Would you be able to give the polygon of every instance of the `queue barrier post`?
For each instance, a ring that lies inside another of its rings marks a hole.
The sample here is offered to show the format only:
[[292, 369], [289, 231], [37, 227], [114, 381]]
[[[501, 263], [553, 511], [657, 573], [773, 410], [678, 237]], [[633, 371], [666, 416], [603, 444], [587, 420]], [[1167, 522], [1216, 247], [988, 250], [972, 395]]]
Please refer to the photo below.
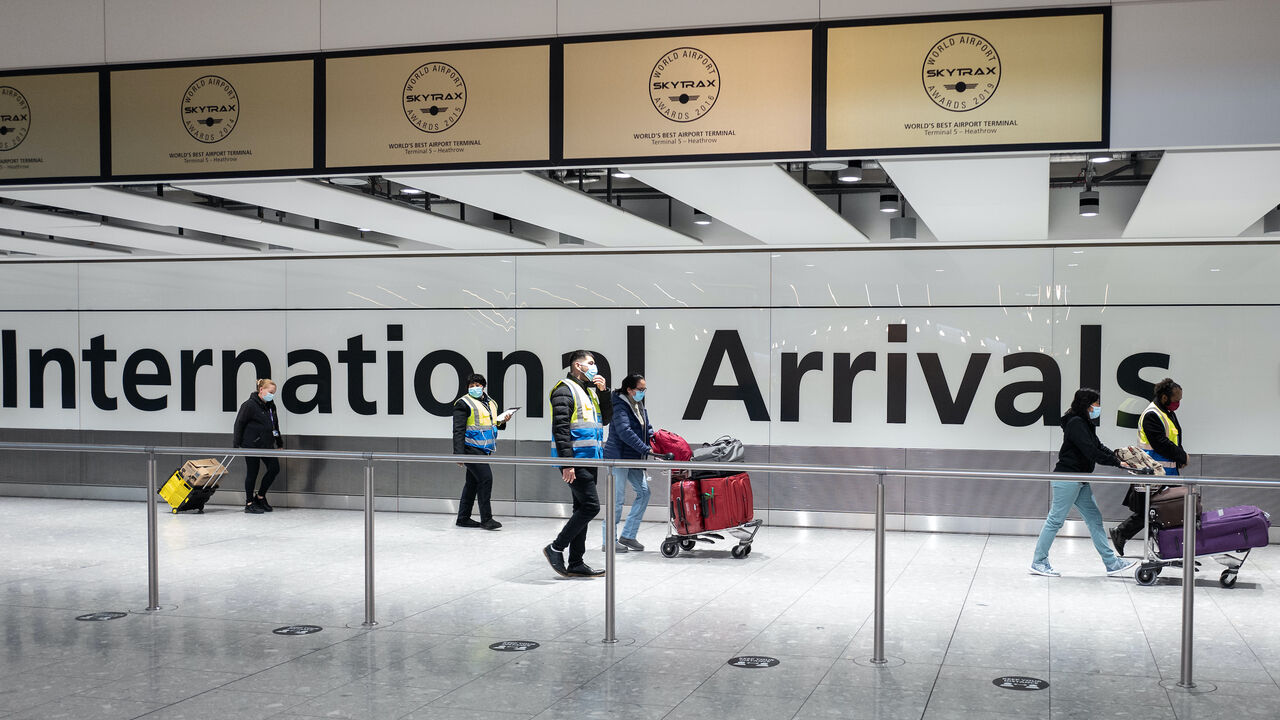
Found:
[[1197, 508], [1199, 504], [1199, 487], [1193, 483], [1187, 483], [1186, 490], [1183, 525], [1183, 562], [1182, 611], [1180, 672], [1178, 687], [1191, 690], [1196, 687], [1193, 677], [1194, 616], [1195, 556], [1197, 525], [1200, 519], [1197, 514]]
[[153, 448], [147, 448], [147, 497], [146, 501], [147, 519], [148, 594], [148, 603], [145, 611], [157, 611], [161, 609], [159, 601], [158, 570], [158, 524], [157, 515], [158, 509], [156, 498], [158, 493], [157, 480], [157, 459]]
[[374, 462], [371, 456], [366, 459], [364, 496], [364, 565], [365, 569], [364, 586], [365, 593], [364, 602], [365, 616], [361, 627], [373, 627], [377, 625], [375, 618], [374, 577], [374, 499], [375, 495], [374, 484]]
[[885, 547], [886, 537], [885, 496], [885, 473], [877, 473], [875, 517], [874, 602], [873, 654], [870, 662], [881, 666], [888, 662], [884, 652], [885, 610]]

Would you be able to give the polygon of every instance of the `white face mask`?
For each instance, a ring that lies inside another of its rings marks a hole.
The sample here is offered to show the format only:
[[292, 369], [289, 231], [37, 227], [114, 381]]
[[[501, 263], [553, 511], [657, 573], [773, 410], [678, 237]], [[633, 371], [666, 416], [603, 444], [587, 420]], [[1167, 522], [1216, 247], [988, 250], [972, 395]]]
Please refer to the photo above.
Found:
[[594, 380], [598, 372], [595, 363], [593, 363], [580, 366], [580, 370], [585, 377], [589, 380]]

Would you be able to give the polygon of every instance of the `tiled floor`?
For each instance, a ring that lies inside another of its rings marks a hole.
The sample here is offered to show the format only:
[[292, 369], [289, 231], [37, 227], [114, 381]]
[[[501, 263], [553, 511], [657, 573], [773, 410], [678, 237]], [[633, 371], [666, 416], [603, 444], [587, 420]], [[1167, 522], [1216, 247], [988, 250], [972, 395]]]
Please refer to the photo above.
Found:
[[[1060, 539], [1051, 558], [1066, 576], [1052, 580], [1026, 575], [1032, 538], [891, 533], [889, 539], [887, 652], [906, 663], [878, 669], [858, 663], [869, 656], [873, 544], [870, 532], [764, 528], [749, 558], [732, 560], [725, 547], [665, 560], [655, 551], [663, 529], [647, 524], [639, 537], [651, 550], [618, 556], [618, 632], [626, 644], [602, 647], [604, 581], [558, 579], [538, 553], [559, 523], [540, 519], [509, 519], [501, 532], [457, 529], [445, 516], [387, 513], [378, 515], [378, 630], [348, 629], [363, 618], [362, 516], [356, 512], [284, 509], [257, 517], [218, 507], [202, 516], [160, 515], [162, 611], [103, 622], [78, 622], [75, 616], [96, 611], [139, 610], [145, 606], [145, 513], [139, 504], [0, 498], [0, 719], [115, 718], [251, 720], [256, 718], [573, 719], [926, 718], [930, 719], [1097, 718], [1280, 718], [1280, 549], [1259, 550], [1230, 591], [1217, 587], [1217, 566], [1208, 561], [1197, 588], [1196, 679], [1217, 685], [1212, 693], [1167, 691], [1158, 683], [1178, 676], [1181, 580], [1175, 570], [1154, 587], [1138, 587], [1131, 578], [1106, 578], [1088, 540]], [[991, 683], [1004, 674], [1048, 679], [1046, 690], [1014, 692]], [[778, 657], [777, 667], [746, 670], [725, 665], [730, 657], [746, 654]], [[491, 651], [498, 640], [534, 640], [542, 647], [525, 653]], [[272, 628], [301, 623], [324, 626], [316, 635], [279, 636]]]

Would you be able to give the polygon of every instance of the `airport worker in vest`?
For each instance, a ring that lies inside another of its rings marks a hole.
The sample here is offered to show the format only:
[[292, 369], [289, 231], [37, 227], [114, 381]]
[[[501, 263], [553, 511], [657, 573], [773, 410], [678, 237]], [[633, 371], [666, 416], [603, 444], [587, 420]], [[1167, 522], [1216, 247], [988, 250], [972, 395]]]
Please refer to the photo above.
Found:
[[[496, 448], [498, 430], [503, 430], [514, 413], [514, 409], [499, 414], [498, 404], [485, 392], [486, 380], [482, 374], [470, 374], [467, 379], [467, 392], [455, 401], [453, 412], [453, 454], [484, 456], [492, 455]], [[465, 467], [465, 482], [459, 504], [456, 526], [471, 528], [478, 527], [488, 530], [496, 530], [503, 526], [491, 516], [492, 471], [487, 463], [472, 462], [458, 465]], [[478, 522], [471, 517], [473, 504], [478, 504], [480, 518]]]
[[[1138, 431], [1139, 446], [1154, 460], [1164, 468], [1165, 475], [1178, 476], [1187, 463], [1188, 457], [1182, 446], [1182, 430], [1176, 414], [1183, 394], [1182, 387], [1168, 377], [1154, 385], [1153, 399], [1140, 416]], [[1110, 531], [1110, 537], [1118, 553], [1123, 555], [1125, 543], [1139, 533], [1144, 526], [1144, 514], [1146, 507], [1144, 493], [1135, 485], [1131, 485], [1123, 501], [1133, 514]]]
[[[573, 500], [573, 512], [555, 540], [542, 551], [554, 571], [563, 577], [596, 577], [604, 575], [604, 571], [590, 568], [584, 561], [588, 524], [599, 513], [600, 505], [596, 484], [597, 466], [593, 461], [603, 458], [604, 428], [611, 416], [612, 404], [605, 378], [598, 374], [594, 357], [584, 349], [570, 353], [570, 368], [567, 376], [556, 383], [551, 392], [553, 457], [583, 461], [581, 465], [561, 466], [561, 478], [569, 487]], [[568, 562], [563, 555], [568, 550]]]

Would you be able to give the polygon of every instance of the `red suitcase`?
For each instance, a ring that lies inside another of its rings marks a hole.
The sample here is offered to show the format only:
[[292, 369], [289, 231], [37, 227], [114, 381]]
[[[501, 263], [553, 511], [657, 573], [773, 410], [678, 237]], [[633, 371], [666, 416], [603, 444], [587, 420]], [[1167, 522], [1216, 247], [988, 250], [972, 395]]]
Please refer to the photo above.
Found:
[[704, 531], [712, 531], [721, 530], [740, 525], [752, 519], [753, 512], [749, 478], [745, 473], [721, 477], [700, 479], [703, 505], [706, 509], [703, 521]]
[[698, 493], [698, 482], [687, 480], [671, 484], [671, 506], [672, 518], [676, 533], [680, 535], [694, 535], [704, 530], [701, 498]]

